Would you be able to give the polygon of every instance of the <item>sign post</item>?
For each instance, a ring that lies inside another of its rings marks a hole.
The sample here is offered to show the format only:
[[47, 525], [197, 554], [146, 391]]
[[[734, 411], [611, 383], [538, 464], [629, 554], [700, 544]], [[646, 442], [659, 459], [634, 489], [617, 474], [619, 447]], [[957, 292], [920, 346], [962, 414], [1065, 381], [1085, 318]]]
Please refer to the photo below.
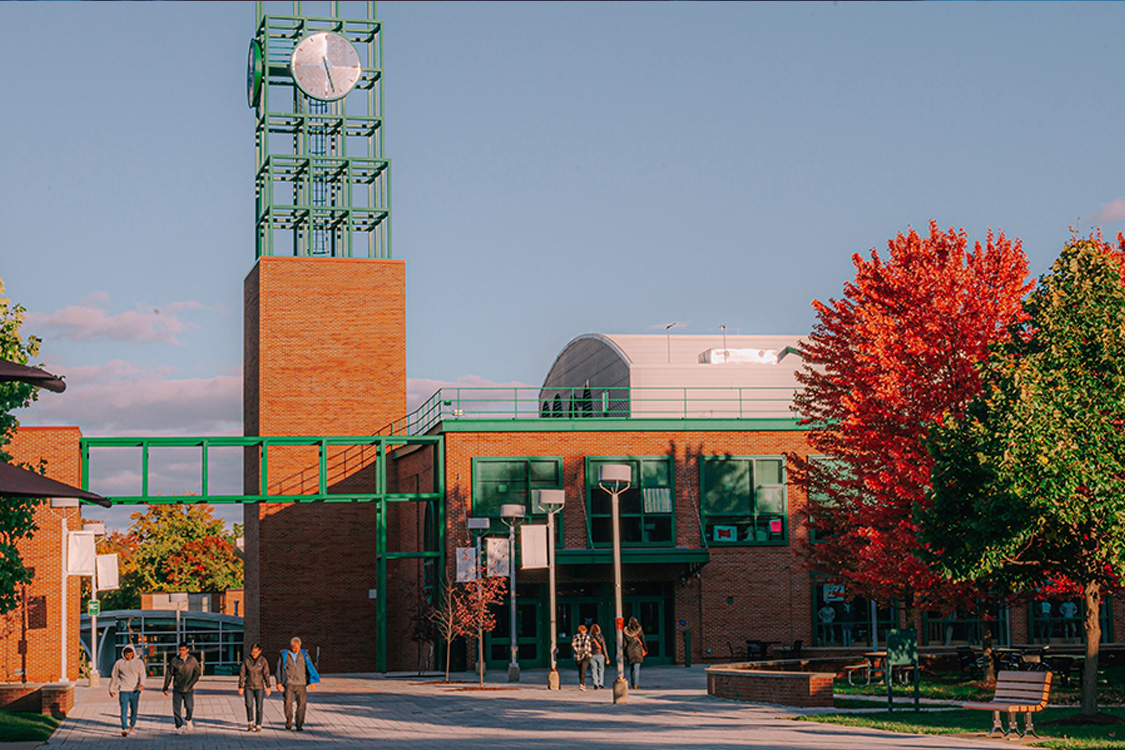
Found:
[[888, 711], [893, 711], [893, 672], [895, 666], [912, 666], [914, 694], [914, 710], [919, 712], [919, 673], [917, 632], [914, 628], [889, 630], [887, 636], [886, 678], [888, 695]]

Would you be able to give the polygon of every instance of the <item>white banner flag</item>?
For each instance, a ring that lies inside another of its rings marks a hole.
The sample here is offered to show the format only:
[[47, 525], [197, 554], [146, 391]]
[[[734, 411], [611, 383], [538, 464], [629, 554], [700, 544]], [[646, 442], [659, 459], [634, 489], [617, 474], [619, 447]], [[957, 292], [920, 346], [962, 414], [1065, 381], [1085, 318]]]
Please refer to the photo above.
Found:
[[111, 554], [100, 554], [96, 556], [97, 576], [97, 590], [102, 591], [115, 590], [119, 588], [118, 567], [118, 555], [115, 553]]
[[67, 556], [66, 567], [68, 575], [87, 576], [93, 576], [95, 568], [95, 536], [93, 532], [77, 531], [68, 533], [67, 546]]
[[509, 544], [507, 539], [503, 538], [489, 538], [487, 541], [487, 576], [491, 577], [496, 576], [506, 576], [510, 575], [509, 563]]
[[463, 582], [476, 581], [477, 561], [476, 549], [472, 547], [458, 547], [456, 550], [456, 580], [458, 583]]
[[522, 569], [548, 568], [548, 527], [544, 524], [539, 525], [525, 525], [521, 527], [521, 545]]

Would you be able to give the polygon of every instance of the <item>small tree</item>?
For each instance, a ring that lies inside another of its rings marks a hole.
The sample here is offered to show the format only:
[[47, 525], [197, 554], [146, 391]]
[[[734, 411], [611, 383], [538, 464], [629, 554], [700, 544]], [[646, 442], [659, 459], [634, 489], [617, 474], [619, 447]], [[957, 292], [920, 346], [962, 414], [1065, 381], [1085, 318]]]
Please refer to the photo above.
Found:
[[[433, 613], [432, 618], [438, 632], [446, 644], [446, 681], [449, 681], [451, 642], [458, 636], [468, 637], [491, 631], [496, 627], [496, 620], [491, 610], [493, 606], [501, 602], [507, 590], [507, 579], [502, 576], [487, 577], [485, 568], [482, 564], [477, 571], [477, 581], [455, 582], [451, 573], [446, 573], [443, 589]], [[483, 644], [478, 637], [478, 659], [483, 660]], [[483, 671], [480, 671], [480, 679], [483, 686]]]
[[930, 448], [935, 460], [930, 508], [921, 516], [923, 535], [939, 568], [953, 580], [1002, 579], [1015, 590], [1036, 590], [1050, 579], [1075, 581], [1085, 600], [1085, 667], [1081, 685], [1083, 717], [1097, 714], [1097, 672], [1100, 636], [1099, 610], [1104, 591], [1119, 584], [1125, 572], [1125, 388], [1125, 238], [1120, 236], [1116, 252], [1097, 236], [1070, 242], [1023, 305], [1028, 317], [1007, 342], [995, 347], [982, 369], [983, 390], [962, 415], [952, 414], [931, 433]]

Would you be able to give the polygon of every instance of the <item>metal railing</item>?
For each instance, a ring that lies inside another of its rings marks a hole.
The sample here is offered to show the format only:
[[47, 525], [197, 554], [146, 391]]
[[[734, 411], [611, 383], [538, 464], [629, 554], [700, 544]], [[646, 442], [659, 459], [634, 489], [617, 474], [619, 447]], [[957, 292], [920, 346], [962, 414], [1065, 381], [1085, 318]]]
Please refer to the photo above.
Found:
[[792, 405], [796, 388], [791, 386], [749, 387], [660, 387], [638, 388], [629, 387], [577, 388], [528, 386], [495, 388], [479, 387], [453, 387], [440, 389], [410, 414], [387, 425], [377, 434], [390, 435], [423, 435], [440, 422], [451, 419], [494, 420], [521, 420], [544, 419], [584, 420], [659, 419], [670, 420], [707, 419], [795, 419]]

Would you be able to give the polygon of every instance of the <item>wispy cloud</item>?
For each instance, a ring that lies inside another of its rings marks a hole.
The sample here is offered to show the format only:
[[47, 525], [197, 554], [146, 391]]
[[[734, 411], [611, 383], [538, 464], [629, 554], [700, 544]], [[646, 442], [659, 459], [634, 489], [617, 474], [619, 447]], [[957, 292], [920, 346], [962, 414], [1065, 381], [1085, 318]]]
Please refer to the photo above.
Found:
[[115, 315], [109, 313], [109, 296], [104, 292], [96, 292], [85, 300], [50, 313], [29, 312], [26, 317], [27, 328], [40, 336], [47, 335], [78, 341], [91, 341], [102, 340], [180, 344], [179, 335], [195, 327], [194, 323], [184, 320], [181, 314], [186, 311], [204, 309], [204, 305], [195, 301], [172, 302], [160, 309], [140, 302], [135, 308]]
[[55, 367], [49, 371], [65, 373], [68, 387], [64, 394], [43, 394], [35, 405], [17, 415], [25, 424], [64, 424], [80, 426], [86, 435], [226, 435], [241, 433], [242, 407], [242, 379], [240, 375], [223, 375], [207, 378], [174, 378], [170, 370], [149, 368], [120, 360], [115, 360], [103, 365], [79, 367]]
[[1125, 221], [1125, 196], [1121, 196], [1107, 203], [1103, 203], [1100, 209], [1093, 217], [1093, 221], [1097, 223], [1111, 223], [1121, 221]]

